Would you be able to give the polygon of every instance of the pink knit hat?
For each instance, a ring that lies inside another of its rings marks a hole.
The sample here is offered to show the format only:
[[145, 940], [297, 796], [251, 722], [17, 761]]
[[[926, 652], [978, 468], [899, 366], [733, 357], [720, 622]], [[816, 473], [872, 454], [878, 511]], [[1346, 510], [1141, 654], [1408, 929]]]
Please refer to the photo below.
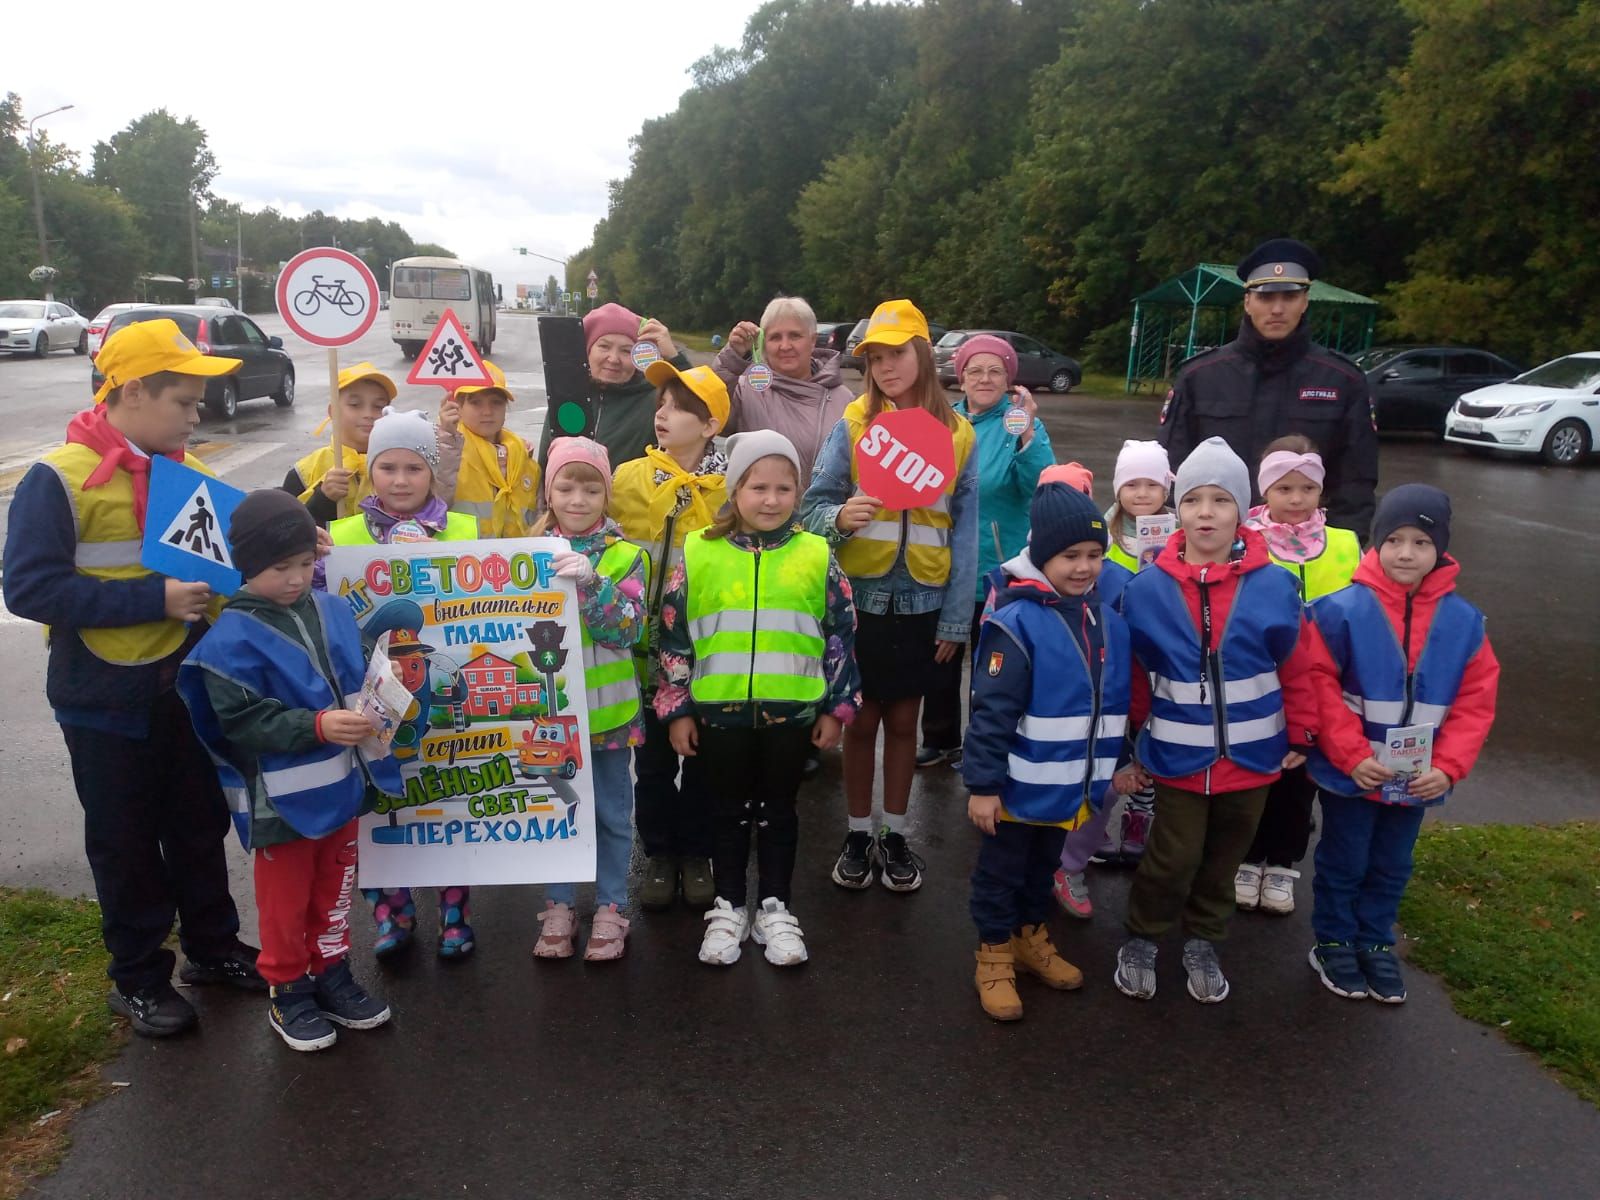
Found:
[[1074, 461], [1063, 464], [1056, 464], [1041, 471], [1038, 481], [1039, 486], [1051, 483], [1060, 483], [1093, 498], [1093, 473], [1081, 464]]
[[958, 382], [968, 362], [978, 354], [991, 354], [1000, 358], [1006, 373], [1006, 382], [1008, 389], [1015, 381], [1018, 368], [1017, 354], [1013, 346], [1002, 338], [989, 334], [978, 334], [965, 340], [958, 349], [954, 361], [954, 367]]
[[581, 463], [594, 467], [604, 477], [608, 507], [611, 499], [612, 477], [608, 454], [604, 446], [593, 440], [585, 437], [559, 437], [550, 443], [546, 461], [543, 490], [545, 502], [549, 504], [551, 484], [565, 466], [575, 463]]
[[614, 302], [609, 302], [594, 309], [584, 316], [582, 320], [586, 349], [591, 349], [598, 339], [609, 334], [621, 334], [632, 340], [637, 338], [641, 325], [641, 318], [635, 313]]

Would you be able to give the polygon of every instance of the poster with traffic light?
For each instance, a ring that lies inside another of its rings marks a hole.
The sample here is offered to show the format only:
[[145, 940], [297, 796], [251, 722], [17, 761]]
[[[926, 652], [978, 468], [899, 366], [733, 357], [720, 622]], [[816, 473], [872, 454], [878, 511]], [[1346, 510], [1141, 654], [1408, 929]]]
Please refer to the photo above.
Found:
[[406, 794], [385, 799], [360, 821], [359, 883], [363, 888], [584, 881], [595, 879], [594, 813], [580, 610], [573, 583], [554, 573], [553, 555], [569, 547], [560, 539], [528, 538], [443, 543], [435, 541], [336, 547], [326, 560], [328, 591], [349, 603], [369, 649], [386, 633], [390, 663], [412, 700], [404, 713], [396, 713], [392, 744], [401, 764]]

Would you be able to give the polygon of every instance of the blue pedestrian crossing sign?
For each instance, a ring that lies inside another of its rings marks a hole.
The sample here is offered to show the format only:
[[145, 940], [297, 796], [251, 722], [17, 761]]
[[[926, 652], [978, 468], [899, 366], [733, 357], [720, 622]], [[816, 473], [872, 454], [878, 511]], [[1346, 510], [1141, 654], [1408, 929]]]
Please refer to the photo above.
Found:
[[243, 584], [225, 537], [234, 510], [244, 497], [244, 492], [168, 458], [159, 456], [153, 459], [141, 563], [152, 571], [187, 582], [204, 582], [219, 594], [230, 595]]

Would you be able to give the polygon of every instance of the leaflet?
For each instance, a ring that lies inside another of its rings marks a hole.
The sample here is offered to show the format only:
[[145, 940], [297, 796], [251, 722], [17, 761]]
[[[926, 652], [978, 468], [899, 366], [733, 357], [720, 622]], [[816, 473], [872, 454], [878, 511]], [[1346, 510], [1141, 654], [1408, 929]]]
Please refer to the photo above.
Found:
[[1387, 728], [1383, 746], [1377, 748], [1376, 758], [1379, 763], [1394, 772], [1394, 778], [1381, 786], [1381, 797], [1385, 802], [1406, 804], [1417, 802], [1407, 791], [1408, 782], [1432, 770], [1431, 757], [1435, 726], [1430, 723]]
[[358, 745], [369, 758], [380, 759], [389, 755], [395, 734], [416, 699], [395, 672], [389, 653], [390, 633], [384, 632], [377, 640], [364, 677], [363, 686], [352, 707], [354, 711], [366, 718], [375, 731], [372, 737], [365, 739]]
[[1154, 562], [1175, 531], [1176, 517], [1168, 512], [1137, 517], [1136, 525], [1137, 562], [1140, 570]]

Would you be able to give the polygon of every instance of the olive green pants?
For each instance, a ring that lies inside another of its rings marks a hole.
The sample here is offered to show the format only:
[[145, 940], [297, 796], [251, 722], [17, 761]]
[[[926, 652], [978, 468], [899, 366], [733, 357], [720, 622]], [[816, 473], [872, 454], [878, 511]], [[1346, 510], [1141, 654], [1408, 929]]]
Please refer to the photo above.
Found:
[[1131, 888], [1126, 926], [1131, 935], [1154, 939], [1167, 932], [1180, 917], [1185, 935], [1217, 942], [1225, 938], [1230, 917], [1236, 908], [1234, 876], [1253, 839], [1265, 805], [1268, 786], [1209, 795], [1179, 790], [1158, 780], [1155, 785], [1155, 814], [1145, 850]]

